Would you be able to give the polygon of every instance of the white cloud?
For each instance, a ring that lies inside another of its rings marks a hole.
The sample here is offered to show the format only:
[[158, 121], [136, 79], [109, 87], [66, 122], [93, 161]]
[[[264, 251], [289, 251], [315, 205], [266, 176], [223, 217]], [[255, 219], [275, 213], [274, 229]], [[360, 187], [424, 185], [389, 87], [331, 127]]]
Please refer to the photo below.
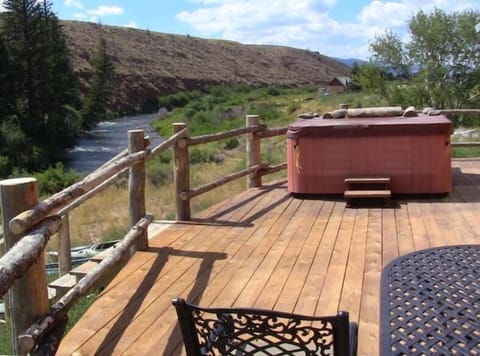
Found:
[[79, 12], [73, 14], [73, 18], [77, 20], [83, 20], [87, 19], [87, 15], [85, 13]]
[[124, 9], [120, 7], [116, 6], [108, 6], [102, 5], [93, 10], [89, 10], [86, 12], [90, 15], [97, 16], [120, 15], [124, 13]]
[[196, 4], [197, 8], [191, 11], [184, 11], [177, 14], [178, 20], [191, 26], [197, 31], [198, 35], [238, 41], [244, 43], [271, 44], [286, 45], [305, 49], [316, 50], [332, 56], [365, 58], [369, 56], [368, 43], [373, 40], [375, 35], [383, 32], [390, 27], [404, 39], [407, 34], [407, 20], [420, 9], [428, 12], [437, 7], [448, 12], [478, 8], [477, 0], [424, 0], [420, 3], [416, 0], [367, 1], [354, 20], [346, 22], [332, 18], [333, 9], [343, 5], [350, 6], [346, 0], [280, 0], [274, 1], [262, 0], [190, 0], [190, 4]]
[[64, 3], [65, 7], [72, 7], [76, 8], [81, 9], [83, 8], [83, 4], [80, 1], [76, 0], [65, 0]]
[[139, 28], [138, 24], [134, 21], [132, 21], [126, 24], [122, 25], [122, 27], [133, 28], [137, 29], [138, 28]]

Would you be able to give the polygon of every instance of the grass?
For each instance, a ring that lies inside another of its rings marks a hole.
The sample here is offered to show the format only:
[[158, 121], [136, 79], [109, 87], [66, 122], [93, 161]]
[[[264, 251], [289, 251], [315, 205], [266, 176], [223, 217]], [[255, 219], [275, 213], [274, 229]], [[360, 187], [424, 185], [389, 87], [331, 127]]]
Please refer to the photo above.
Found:
[[463, 158], [480, 157], [480, 147], [474, 147], [462, 148], [454, 147], [452, 150], [452, 157], [455, 158]]
[[12, 355], [13, 353], [12, 345], [11, 340], [11, 328], [10, 324], [7, 319], [7, 324], [0, 324], [0, 355]]

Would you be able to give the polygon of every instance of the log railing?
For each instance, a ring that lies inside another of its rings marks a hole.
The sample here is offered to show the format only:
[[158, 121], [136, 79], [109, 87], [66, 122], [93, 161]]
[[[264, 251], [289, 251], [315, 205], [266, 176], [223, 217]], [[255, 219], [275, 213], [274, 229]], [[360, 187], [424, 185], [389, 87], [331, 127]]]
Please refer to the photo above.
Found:
[[[149, 142], [142, 130], [133, 130], [128, 132], [128, 149], [123, 151], [82, 180], [42, 201], [38, 200], [38, 188], [36, 180], [31, 178], [0, 181], [0, 193], [3, 216], [3, 234], [5, 238], [5, 253], [0, 259], [0, 297], [8, 291], [14, 348], [15, 354], [28, 354], [35, 350], [41, 353], [53, 353], [63, 334], [67, 312], [78, 299], [94, 286], [96, 282], [120, 260], [129, 255], [133, 246], [137, 250], [144, 250], [148, 248], [147, 228], [154, 218], [145, 211], [145, 162], [172, 147], [174, 151], [174, 171], [177, 201], [177, 220], [190, 220], [190, 199], [241, 177], [248, 176], [248, 187], [261, 186], [261, 176], [285, 169], [286, 163], [271, 166], [261, 162], [260, 142], [262, 138], [284, 135], [287, 128], [268, 129], [265, 125], [260, 125], [258, 115], [247, 115], [247, 127], [215, 134], [193, 137], [189, 137], [186, 124], [173, 124], [173, 135], [151, 150], [147, 149]], [[129, 177], [129, 221], [131, 229], [111, 255], [102, 261], [73, 288], [52, 306], [48, 305], [44, 252], [46, 244], [51, 236], [58, 232], [59, 271], [63, 275], [71, 270], [69, 213], [83, 203], [126, 175]], [[190, 189], [188, 150], [190, 146], [222, 140], [247, 134], [247, 168], [195, 189]]]
[[[28, 354], [44, 343], [51, 345], [61, 326], [67, 312], [74, 302], [83, 295], [124, 256], [128, 257], [134, 245], [136, 250], [144, 250], [148, 247], [147, 228], [154, 218], [145, 212], [145, 162], [173, 146], [186, 135], [187, 130], [181, 130], [151, 151], [147, 149], [149, 141], [141, 130], [129, 131], [128, 151], [123, 151], [111, 160], [79, 182], [39, 202], [37, 181], [33, 178], [9, 179], [0, 182], [0, 194], [2, 211], [5, 252], [0, 259], [0, 297], [9, 292], [7, 299], [9, 306], [14, 350], [15, 354]], [[131, 229], [114, 251], [112, 255], [104, 260], [69, 292], [52, 306], [49, 306], [45, 273], [44, 249], [50, 237], [59, 231], [59, 268], [62, 274], [68, 272], [71, 268], [69, 222], [68, 213], [127, 174], [129, 178], [129, 220]]]
[[[271, 137], [285, 135], [288, 127], [268, 129], [265, 125], [260, 124], [258, 115], [246, 115], [246, 127], [209, 135], [205, 135], [194, 137], [187, 137], [183, 140], [179, 141], [174, 148], [174, 157], [176, 166], [175, 175], [177, 220], [190, 220], [191, 216], [190, 199], [235, 180], [246, 176], [248, 177], [247, 184], [249, 188], [256, 187], [260, 187], [262, 183], [261, 179], [263, 175], [274, 173], [286, 168], [286, 163], [283, 163], [271, 166], [261, 161], [261, 139]], [[247, 168], [241, 171], [233, 173], [214, 181], [195, 188], [190, 188], [189, 165], [189, 147], [196, 145], [214, 142], [230, 138], [237, 137], [243, 135], [247, 135], [247, 144], [246, 148], [247, 162]], [[174, 131], [185, 128], [185, 124], [174, 124]]]

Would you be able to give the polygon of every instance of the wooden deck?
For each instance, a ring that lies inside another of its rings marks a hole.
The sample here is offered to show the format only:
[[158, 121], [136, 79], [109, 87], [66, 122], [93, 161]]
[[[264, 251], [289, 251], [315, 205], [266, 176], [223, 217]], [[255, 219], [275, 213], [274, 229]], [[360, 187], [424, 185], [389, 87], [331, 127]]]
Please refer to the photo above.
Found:
[[182, 341], [171, 299], [181, 297], [204, 306], [249, 306], [320, 315], [333, 314], [340, 310], [349, 310], [351, 319], [359, 323], [359, 355], [379, 355], [380, 276], [383, 267], [394, 258], [412, 251], [442, 245], [480, 243], [480, 160], [453, 161], [454, 190], [448, 197], [394, 197], [392, 207], [370, 206], [347, 208], [342, 198], [295, 199], [289, 196], [284, 183], [247, 191], [204, 212], [191, 223], [172, 225], [151, 239], [149, 251], [136, 253], [61, 343], [58, 354], [100, 355], [176, 355], [182, 353]]

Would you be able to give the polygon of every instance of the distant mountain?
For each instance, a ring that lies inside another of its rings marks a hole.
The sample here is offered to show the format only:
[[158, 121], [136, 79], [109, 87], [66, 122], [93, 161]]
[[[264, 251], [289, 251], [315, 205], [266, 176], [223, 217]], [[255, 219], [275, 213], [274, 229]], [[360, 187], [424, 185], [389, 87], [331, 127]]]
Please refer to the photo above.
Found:
[[365, 64], [369, 62], [364, 60], [352, 58], [345, 59], [341, 58], [333, 58], [337, 61], [349, 67], [350, 68], [352, 68], [354, 63], [356, 63], [359, 65]]
[[319, 53], [287, 47], [279, 46], [246, 45], [230, 41], [204, 39], [188, 36], [159, 33], [143, 30], [73, 21], [61, 21], [72, 57], [74, 69], [79, 76], [83, 90], [87, 87], [88, 80], [92, 75], [92, 68], [89, 62], [102, 34], [105, 38], [116, 68], [115, 89], [115, 96], [112, 109], [130, 111], [134, 108], [149, 108], [155, 104], [158, 97], [182, 90], [198, 89], [209, 85], [226, 84], [246, 84], [251, 86], [282, 85], [325, 85], [335, 77], [348, 75], [350, 70], [347, 66]]

